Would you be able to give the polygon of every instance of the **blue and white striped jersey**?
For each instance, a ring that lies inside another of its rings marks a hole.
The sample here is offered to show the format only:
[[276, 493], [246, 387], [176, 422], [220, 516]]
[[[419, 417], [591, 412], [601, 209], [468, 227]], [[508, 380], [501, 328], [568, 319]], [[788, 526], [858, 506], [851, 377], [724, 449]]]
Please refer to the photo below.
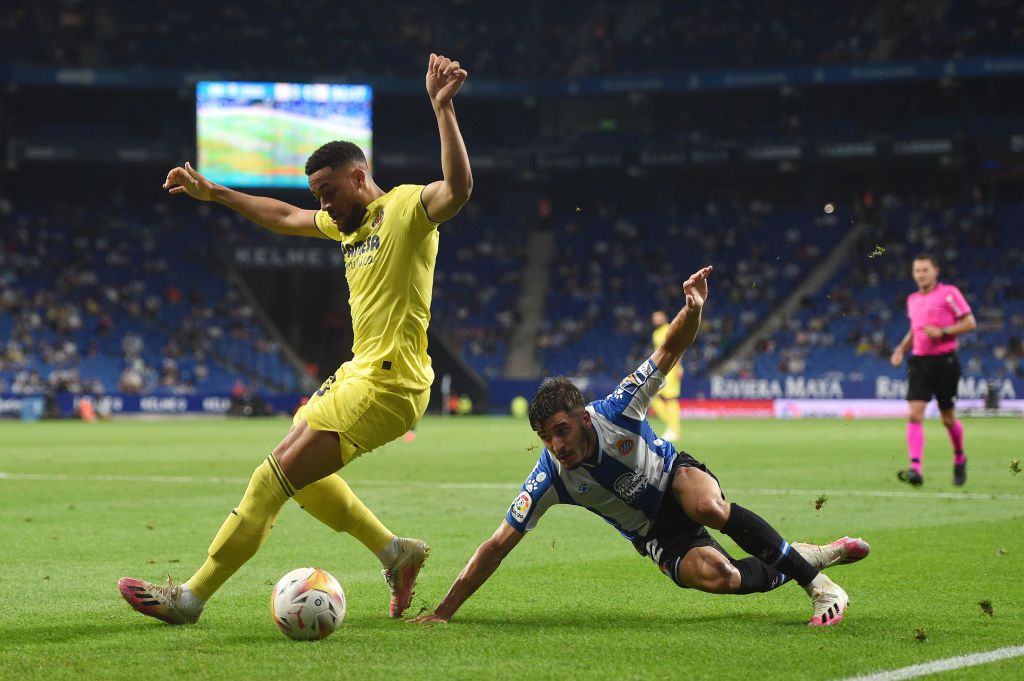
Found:
[[645, 419], [650, 402], [664, 384], [665, 378], [649, 358], [638, 369], [623, 380], [611, 395], [587, 405], [597, 436], [597, 461], [585, 463], [572, 470], [563, 468], [556, 458], [545, 448], [506, 515], [507, 522], [522, 533], [532, 529], [544, 513], [554, 504], [569, 504], [581, 506], [600, 516], [631, 541], [646, 535], [652, 526], [664, 495], [670, 483], [670, 472], [677, 453], [670, 442], [660, 439]]

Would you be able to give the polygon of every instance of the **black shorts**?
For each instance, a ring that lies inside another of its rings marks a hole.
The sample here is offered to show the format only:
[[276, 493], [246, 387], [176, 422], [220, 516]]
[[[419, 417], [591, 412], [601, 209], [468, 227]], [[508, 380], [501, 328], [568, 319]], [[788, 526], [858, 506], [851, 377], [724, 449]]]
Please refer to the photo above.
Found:
[[[678, 580], [678, 565], [687, 552], [694, 548], [709, 546], [728, 556], [726, 552], [704, 527], [690, 518], [685, 512], [669, 488], [665, 493], [653, 526], [645, 537], [634, 540], [633, 545], [641, 555], [649, 557], [677, 586], [689, 588]], [[672, 465], [670, 480], [674, 477], [676, 470], [686, 467], [700, 469], [719, 481], [706, 465], [681, 450]]]
[[907, 401], [928, 401], [934, 396], [940, 409], [949, 409], [954, 406], [961, 374], [957, 353], [953, 352], [939, 355], [919, 356], [912, 355], [908, 361], [908, 378]]

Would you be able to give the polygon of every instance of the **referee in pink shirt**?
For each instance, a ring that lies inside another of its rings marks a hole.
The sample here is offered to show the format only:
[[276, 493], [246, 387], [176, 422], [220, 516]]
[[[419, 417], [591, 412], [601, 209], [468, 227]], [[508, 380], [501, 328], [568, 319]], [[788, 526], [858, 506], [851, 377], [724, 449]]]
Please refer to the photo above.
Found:
[[957, 336], [975, 330], [977, 323], [961, 291], [955, 286], [938, 282], [939, 269], [935, 258], [928, 253], [914, 257], [912, 273], [919, 290], [909, 295], [907, 301], [907, 313], [910, 320], [910, 329], [892, 354], [891, 363], [896, 368], [902, 364], [905, 352], [912, 344], [912, 354], [908, 361], [908, 385], [909, 419], [907, 427], [907, 439], [910, 464], [908, 469], [899, 471], [898, 478], [915, 486], [923, 483], [921, 469], [924, 446], [923, 420], [926, 404], [935, 396], [943, 423], [949, 434], [954, 450], [954, 485], [963, 485], [966, 480], [966, 462], [963, 425], [955, 418], [955, 403], [961, 371], [957, 353]]

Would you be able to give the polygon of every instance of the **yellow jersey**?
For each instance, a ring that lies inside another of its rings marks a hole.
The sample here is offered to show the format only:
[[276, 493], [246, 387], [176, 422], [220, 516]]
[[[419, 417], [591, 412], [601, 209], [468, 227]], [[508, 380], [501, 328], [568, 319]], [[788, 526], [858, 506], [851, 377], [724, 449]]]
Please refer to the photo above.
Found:
[[[655, 328], [652, 335], [653, 346], [656, 351], [663, 343], [670, 327], [670, 322]], [[675, 385], [675, 388], [678, 392], [678, 384], [680, 383], [682, 375], [682, 368], [680, 363], [676, 363], [666, 377], [666, 385]]]
[[365, 377], [380, 384], [416, 390], [426, 389], [431, 385], [434, 375], [427, 349], [427, 337], [435, 263], [438, 250], [438, 223], [430, 220], [420, 199], [423, 185], [399, 185], [368, 205], [361, 226], [353, 234], [342, 234], [327, 212], [317, 211], [314, 224], [321, 233], [340, 244], [345, 264], [354, 337], [352, 350], [354, 357], [347, 365], [352, 374]]

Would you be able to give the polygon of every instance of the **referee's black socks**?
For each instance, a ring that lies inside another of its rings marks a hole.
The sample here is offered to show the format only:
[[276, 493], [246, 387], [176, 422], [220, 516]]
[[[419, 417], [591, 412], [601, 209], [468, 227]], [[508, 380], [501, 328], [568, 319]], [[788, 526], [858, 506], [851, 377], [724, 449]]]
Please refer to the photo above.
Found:
[[731, 538], [745, 551], [767, 565], [795, 580], [802, 586], [807, 586], [820, 572], [809, 563], [782, 538], [776, 530], [758, 515], [732, 502], [729, 519], [722, 528], [722, 532]]

